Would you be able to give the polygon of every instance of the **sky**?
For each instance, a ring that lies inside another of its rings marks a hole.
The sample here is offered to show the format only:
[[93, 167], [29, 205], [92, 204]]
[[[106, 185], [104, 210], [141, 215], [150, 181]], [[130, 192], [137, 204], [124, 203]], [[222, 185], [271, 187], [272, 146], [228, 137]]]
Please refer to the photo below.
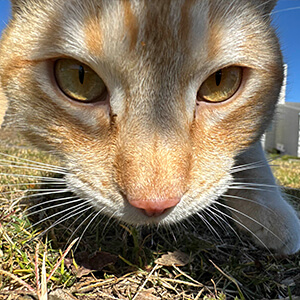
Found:
[[[273, 23], [277, 29], [278, 34], [280, 39], [285, 61], [288, 65], [288, 71], [287, 88], [286, 101], [291, 102], [300, 102], [300, 0], [279, 0], [273, 12]], [[10, 7], [9, 0], [0, 0], [0, 32], [2, 32], [8, 21], [10, 13]]]

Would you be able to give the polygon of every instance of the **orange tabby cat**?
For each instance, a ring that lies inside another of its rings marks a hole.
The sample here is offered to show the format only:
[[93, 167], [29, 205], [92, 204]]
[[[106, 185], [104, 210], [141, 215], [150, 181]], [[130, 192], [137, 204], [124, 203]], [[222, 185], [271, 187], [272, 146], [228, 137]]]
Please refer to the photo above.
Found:
[[221, 196], [226, 200], [222, 205], [230, 208], [238, 226], [252, 232], [258, 243], [282, 253], [294, 253], [300, 249], [300, 222], [294, 210], [282, 197], [267, 163], [259, 141], [273, 115], [282, 82], [282, 59], [277, 38], [270, 24], [270, 13], [276, 2], [272, 0], [115, 0], [52, 0], [12, 0], [13, 17], [1, 40], [0, 55], [1, 84], [8, 100], [8, 107], [4, 122], [20, 131], [33, 143], [60, 156], [68, 170], [66, 181], [72, 191], [92, 204], [99, 211], [132, 224], [167, 224], [180, 221], [202, 210], [210, 211]]

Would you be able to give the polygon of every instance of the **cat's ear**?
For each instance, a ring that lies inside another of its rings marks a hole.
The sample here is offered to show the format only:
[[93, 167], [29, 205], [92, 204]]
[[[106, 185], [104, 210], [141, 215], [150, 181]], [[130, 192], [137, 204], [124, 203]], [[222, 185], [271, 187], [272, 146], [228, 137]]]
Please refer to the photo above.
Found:
[[276, 6], [277, 0], [255, 0], [255, 1], [257, 4], [258, 5], [263, 9], [265, 13], [271, 13], [275, 6]]
[[11, 4], [12, 12], [12, 16], [13, 16], [21, 12], [23, 7], [26, 6], [26, 3], [32, 1], [30, 0], [10, 0]]
[[4, 117], [7, 109], [8, 103], [6, 96], [5, 96], [3, 91], [1, 87], [1, 84], [0, 87], [0, 128], [3, 125]]

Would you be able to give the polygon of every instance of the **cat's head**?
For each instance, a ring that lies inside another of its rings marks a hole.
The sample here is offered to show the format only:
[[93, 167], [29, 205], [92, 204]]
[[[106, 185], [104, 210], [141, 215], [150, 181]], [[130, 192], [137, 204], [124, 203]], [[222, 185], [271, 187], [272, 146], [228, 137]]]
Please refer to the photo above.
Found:
[[165, 222], [175, 222], [192, 214], [210, 204], [226, 191], [232, 179], [231, 170], [237, 155], [259, 139], [272, 116], [282, 81], [282, 62], [278, 42], [270, 23], [269, 14], [276, 1], [242, 0], [228, 1], [198, 0], [134, 1], [86, 0], [20, 1], [13, 2], [13, 17], [2, 38], [0, 52], [1, 83], [9, 103], [5, 123], [21, 130], [27, 138], [40, 147], [50, 150], [62, 158], [70, 172], [67, 179], [72, 190], [107, 214], [134, 224]]

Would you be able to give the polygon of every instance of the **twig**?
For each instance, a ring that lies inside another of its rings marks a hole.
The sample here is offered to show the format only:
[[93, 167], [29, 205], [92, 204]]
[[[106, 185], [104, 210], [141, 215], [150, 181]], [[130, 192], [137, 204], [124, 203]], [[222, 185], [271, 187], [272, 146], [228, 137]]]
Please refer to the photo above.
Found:
[[48, 299], [47, 288], [47, 283], [46, 266], [46, 259], [47, 251], [46, 249], [43, 255], [42, 271], [41, 288], [41, 294], [39, 300], [46, 300]]
[[161, 265], [158, 264], [157, 263], [149, 274], [144, 282], [138, 290], [133, 299], [131, 300], [135, 300], [145, 286], [147, 282], [148, 282], [150, 278], [153, 274], [156, 269]]
[[195, 299], [195, 300], [199, 300], [201, 296], [204, 291], [204, 289], [203, 287], [197, 295]]
[[80, 238], [76, 238], [68, 247], [65, 251], [61, 257], [55, 265], [48, 277], [47, 279], [47, 283], [48, 283], [52, 276], [55, 272], [57, 268], [58, 268], [62, 261], [66, 256], [69, 252], [73, 246], [78, 240]]
[[36, 244], [35, 255], [35, 269], [36, 285], [37, 289], [36, 290], [37, 295], [40, 300], [40, 281], [39, 277], [38, 262], [38, 255], [39, 247], [39, 243]]
[[203, 287], [205, 286], [201, 283], [197, 281], [190, 276], [188, 275], [184, 272], [174, 265], [172, 265], [174, 269], [178, 271], [179, 273], [187, 278], [196, 284], [201, 287]]
[[24, 281], [18, 277], [13, 274], [10, 273], [6, 271], [0, 269], [0, 274], [6, 275], [7, 276], [11, 278], [19, 283], [25, 287], [30, 291], [36, 295], [37, 294], [35, 289], [33, 288]]
[[218, 271], [222, 274], [228, 279], [235, 284], [238, 290], [239, 294], [241, 298], [241, 300], [245, 300], [245, 299], [241, 290], [237, 282], [234, 278], [227, 274], [221, 269], [211, 260], [209, 260]]

